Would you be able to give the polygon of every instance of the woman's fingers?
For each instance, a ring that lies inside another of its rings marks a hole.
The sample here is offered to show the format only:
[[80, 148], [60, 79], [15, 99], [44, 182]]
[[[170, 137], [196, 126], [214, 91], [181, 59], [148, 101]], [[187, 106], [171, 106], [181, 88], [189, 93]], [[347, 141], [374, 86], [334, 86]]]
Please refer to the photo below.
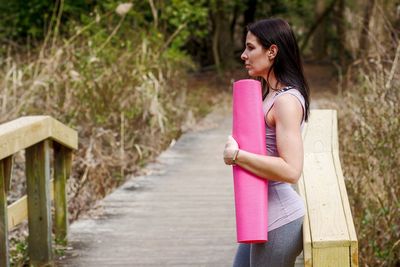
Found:
[[238, 149], [238, 144], [236, 140], [234, 139], [232, 135], [229, 135], [228, 138], [228, 142], [226, 142], [230, 144], [230, 146], [232, 146], [234, 150], [237, 149]]
[[235, 151], [236, 150], [238, 149], [238, 144], [231, 134], [229, 135], [226, 142], [223, 153], [223, 158], [226, 165], [232, 165], [232, 158]]

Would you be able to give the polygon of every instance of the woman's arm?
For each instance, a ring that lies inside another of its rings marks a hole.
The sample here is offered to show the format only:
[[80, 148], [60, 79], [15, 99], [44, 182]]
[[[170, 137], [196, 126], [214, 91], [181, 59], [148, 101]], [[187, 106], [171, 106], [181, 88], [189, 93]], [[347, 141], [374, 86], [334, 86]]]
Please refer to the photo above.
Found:
[[[252, 153], [242, 150], [239, 151], [235, 163], [245, 169], [260, 177], [276, 181], [280, 181], [290, 183], [296, 183], [300, 176], [302, 171], [303, 161], [303, 148], [300, 125], [302, 120], [303, 112], [300, 102], [293, 95], [285, 94], [276, 99], [274, 106], [271, 110], [272, 114], [272, 119], [275, 123], [276, 131], [277, 147], [280, 157], [266, 156]], [[232, 164], [231, 160], [234, 152], [237, 148], [237, 143], [231, 136], [225, 147], [224, 158], [226, 164]]]

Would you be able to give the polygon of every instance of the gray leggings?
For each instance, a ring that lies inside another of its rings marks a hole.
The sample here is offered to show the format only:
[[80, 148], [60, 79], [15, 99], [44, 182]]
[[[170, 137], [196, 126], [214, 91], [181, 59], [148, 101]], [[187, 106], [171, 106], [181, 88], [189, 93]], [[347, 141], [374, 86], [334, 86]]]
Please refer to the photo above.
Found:
[[302, 227], [304, 217], [295, 220], [278, 228], [268, 232], [268, 240], [266, 243], [250, 244], [239, 244], [239, 246], [234, 260], [233, 267], [293, 267], [295, 263], [296, 258], [301, 252], [303, 248]]

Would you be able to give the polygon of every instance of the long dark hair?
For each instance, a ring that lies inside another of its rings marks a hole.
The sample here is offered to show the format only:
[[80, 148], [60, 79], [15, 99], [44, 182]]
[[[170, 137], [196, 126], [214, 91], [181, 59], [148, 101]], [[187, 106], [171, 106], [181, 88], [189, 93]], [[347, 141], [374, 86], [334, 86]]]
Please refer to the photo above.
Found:
[[[307, 122], [309, 115], [309, 105], [310, 101], [309, 96], [309, 87], [304, 75], [303, 68], [298, 45], [294, 34], [289, 24], [282, 19], [276, 18], [266, 19], [258, 21], [247, 26], [247, 30], [257, 37], [259, 41], [265, 49], [269, 49], [272, 44], [275, 44], [278, 48], [278, 52], [275, 58], [272, 66], [268, 73], [268, 77], [272, 69], [278, 82], [297, 88], [296, 89], [303, 95], [305, 102], [305, 119]], [[268, 94], [270, 87], [267, 78], [266, 87], [264, 83], [264, 98]]]

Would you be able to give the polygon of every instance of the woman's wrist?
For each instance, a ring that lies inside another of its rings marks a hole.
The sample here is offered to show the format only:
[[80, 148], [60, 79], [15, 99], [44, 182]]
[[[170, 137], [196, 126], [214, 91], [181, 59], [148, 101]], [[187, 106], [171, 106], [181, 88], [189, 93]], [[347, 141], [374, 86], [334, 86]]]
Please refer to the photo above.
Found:
[[236, 165], [236, 164], [238, 157], [240, 149], [236, 149], [234, 152], [233, 156], [232, 157], [232, 165]]

